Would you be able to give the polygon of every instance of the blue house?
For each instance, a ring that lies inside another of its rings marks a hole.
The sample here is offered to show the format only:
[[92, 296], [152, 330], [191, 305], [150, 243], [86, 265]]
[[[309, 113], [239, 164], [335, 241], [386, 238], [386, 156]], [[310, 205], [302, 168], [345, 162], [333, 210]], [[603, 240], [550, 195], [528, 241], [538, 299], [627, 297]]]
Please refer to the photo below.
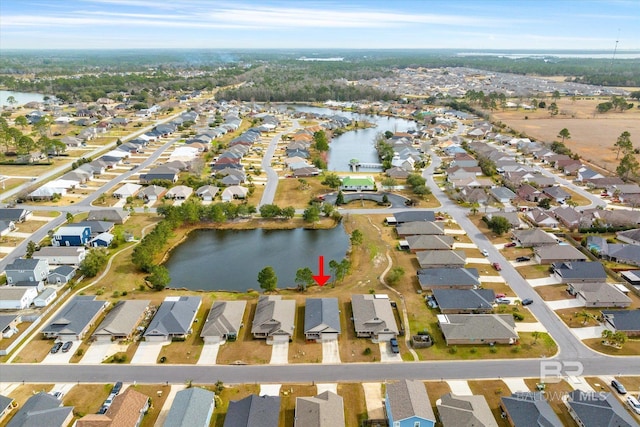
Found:
[[405, 380], [386, 384], [385, 406], [389, 424], [390, 427], [434, 427], [436, 420], [425, 386], [422, 382], [410, 380]]
[[109, 246], [112, 242], [114, 238], [114, 235], [110, 233], [106, 232], [97, 235], [97, 236], [90, 240], [89, 244], [93, 247], [109, 247]]
[[91, 228], [88, 226], [69, 225], [60, 227], [54, 234], [52, 240], [53, 246], [83, 246], [87, 244], [91, 237]]

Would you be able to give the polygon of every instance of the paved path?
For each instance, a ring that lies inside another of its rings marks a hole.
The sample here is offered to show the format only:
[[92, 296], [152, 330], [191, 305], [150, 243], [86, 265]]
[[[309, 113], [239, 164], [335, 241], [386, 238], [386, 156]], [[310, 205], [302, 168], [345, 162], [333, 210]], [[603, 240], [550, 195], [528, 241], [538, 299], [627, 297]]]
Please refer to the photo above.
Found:
[[216, 363], [217, 357], [221, 343], [205, 343], [203, 346], [202, 351], [199, 358], [197, 362], [198, 365], [215, 365]]
[[163, 346], [171, 344], [171, 341], [161, 342], [150, 342], [144, 341], [139, 343], [139, 345], [130, 363], [133, 365], [140, 364], [156, 364], [160, 352]]
[[368, 416], [369, 419], [384, 419], [385, 415], [382, 392], [382, 384], [377, 382], [375, 383], [363, 383], [362, 385], [364, 392]]
[[530, 391], [529, 387], [526, 385], [525, 381], [521, 378], [504, 378], [503, 381], [506, 384], [510, 391], [510, 393], [521, 392], [525, 392]]
[[337, 338], [332, 340], [324, 340], [322, 343], [322, 350], [323, 354], [322, 363], [325, 364], [330, 364], [341, 363], [341, 360], [339, 350], [339, 343]]
[[461, 380], [453, 380], [449, 381], [446, 381], [450, 388], [453, 394], [462, 396], [473, 395], [473, 394], [469, 386], [467, 381]]
[[602, 332], [607, 328], [601, 325], [598, 326], [586, 327], [575, 328], [571, 328], [571, 332], [572, 332], [581, 340], [593, 338], [602, 338]]
[[272, 344], [272, 350], [271, 359], [269, 363], [270, 365], [279, 364], [288, 364], [288, 360], [289, 342], [276, 342]]
[[276, 171], [272, 168], [271, 163], [274, 154], [278, 144], [281, 140], [282, 135], [292, 132], [300, 127], [298, 121], [294, 120], [291, 127], [284, 131], [274, 135], [269, 145], [264, 154], [261, 164], [262, 169], [266, 172], [267, 179], [261, 199], [258, 208], [263, 205], [273, 203], [278, 184], [278, 176]]

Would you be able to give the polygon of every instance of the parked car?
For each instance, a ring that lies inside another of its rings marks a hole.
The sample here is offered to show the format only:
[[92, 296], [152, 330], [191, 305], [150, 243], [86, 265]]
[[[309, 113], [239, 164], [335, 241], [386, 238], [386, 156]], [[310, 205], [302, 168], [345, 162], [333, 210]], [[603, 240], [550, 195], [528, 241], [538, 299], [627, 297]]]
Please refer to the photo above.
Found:
[[505, 248], [510, 247], [515, 247], [516, 245], [516, 243], [514, 242], [509, 242], [510, 243], [506, 243], [504, 246]]
[[495, 298], [505, 298], [506, 296], [507, 295], [503, 293], [499, 293], [495, 295]]
[[505, 298], [496, 298], [495, 300], [496, 304], [507, 304], [507, 305], [511, 303], [511, 301], [509, 299]]
[[60, 391], [57, 391], [51, 394], [57, 399], [61, 401], [64, 396], [64, 393]]
[[121, 389], [122, 389], [123, 383], [121, 382], [116, 382], [111, 391], [111, 394], [118, 395]]
[[389, 342], [390, 344], [392, 353], [397, 354], [399, 353], [399, 349], [398, 342], [396, 338], [391, 338]]
[[623, 384], [618, 381], [614, 379], [614, 380], [611, 381], [611, 385], [618, 393], [623, 395], [627, 393], [627, 391]]
[[51, 354], [55, 354], [56, 353], [60, 350], [63, 345], [63, 343], [61, 342], [56, 342], [52, 348], [50, 352]]
[[522, 256], [516, 258], [516, 262], [523, 262], [530, 261], [530, 257]]
[[636, 398], [632, 396], [628, 396], [626, 399], [627, 404], [633, 412], [640, 415], [640, 402]]
[[431, 308], [438, 308], [438, 306], [437, 301], [436, 301], [434, 296], [432, 295], [430, 295], [426, 297], [427, 305]]
[[488, 251], [486, 249], [482, 249], [481, 252], [483, 256], [488, 257], [489, 255]]
[[496, 271], [501, 271], [501, 267], [499, 263], [495, 262], [492, 265], [494, 269], [498, 270]]
[[533, 303], [533, 300], [529, 298], [525, 298], [527, 299], [522, 300], [522, 305], [524, 306], [529, 305]]
[[67, 341], [62, 345], [61, 350], [64, 353], [68, 352], [71, 348], [73, 344], [73, 342], [71, 341]]
[[105, 405], [102, 405], [98, 412], [98, 414], [105, 414], [107, 411], [109, 407]]

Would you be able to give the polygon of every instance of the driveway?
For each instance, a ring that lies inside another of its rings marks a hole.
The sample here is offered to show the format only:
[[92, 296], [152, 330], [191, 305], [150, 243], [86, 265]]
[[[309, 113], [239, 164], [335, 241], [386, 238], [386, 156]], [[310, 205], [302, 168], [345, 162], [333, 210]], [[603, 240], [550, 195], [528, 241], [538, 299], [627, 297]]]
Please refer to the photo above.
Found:
[[338, 341], [336, 338], [331, 340], [326, 340], [322, 341], [322, 348], [323, 356], [322, 363], [341, 363], [340, 355], [339, 350]]
[[279, 396], [280, 394], [280, 389], [282, 385], [280, 384], [261, 384], [260, 387], [259, 396]]
[[272, 344], [272, 353], [271, 357], [270, 364], [288, 364], [288, 358], [289, 342], [277, 342]]
[[204, 343], [201, 354], [197, 362], [198, 365], [215, 365], [216, 363], [217, 357], [221, 343]]
[[[46, 364], [64, 364], [69, 363], [69, 361], [79, 346], [80, 341], [72, 341], [73, 345], [68, 352], [64, 353], [61, 350], [54, 354], [48, 353], [45, 358], [41, 363]], [[53, 340], [52, 345], [53, 347]]]
[[402, 358], [400, 353], [394, 354], [391, 350], [390, 345], [386, 342], [379, 342], [379, 345], [381, 357], [380, 362], [402, 362]]
[[461, 249], [466, 248], [473, 249], [477, 249], [477, 246], [473, 243], [465, 243], [455, 242], [453, 245], [453, 249]]
[[131, 361], [131, 364], [156, 364], [157, 362], [158, 356], [163, 346], [168, 345], [172, 342], [171, 341], [161, 342], [148, 342], [140, 342], [138, 348]]
[[539, 322], [516, 322], [515, 324], [515, 328], [516, 332], [545, 332], [547, 331], [545, 327]]
[[590, 327], [572, 328], [570, 329], [578, 339], [583, 340], [593, 338], [602, 338], [602, 332], [607, 328], [603, 326], [594, 326]]
[[467, 258], [465, 263], [482, 264], [490, 264], [490, 261], [486, 258]]
[[585, 302], [580, 299], [576, 298], [566, 299], [554, 301], [546, 301], [547, 305], [553, 310], [556, 310], [568, 308], [577, 308], [585, 306]]
[[530, 266], [539, 264], [534, 260], [524, 261], [520, 262], [513, 260], [512, 261], [508, 261], [515, 267]]
[[526, 392], [530, 391], [529, 387], [526, 384], [522, 378], [504, 378], [503, 381], [507, 386], [509, 389], [511, 393], [520, 392]]
[[567, 381], [570, 386], [574, 389], [583, 391], [588, 393], [591, 392], [595, 392], [594, 388], [586, 381], [584, 377], [568, 376]]
[[465, 230], [460, 229], [448, 229], [446, 227], [444, 231], [445, 235], [465, 235], [467, 234]]
[[100, 364], [108, 357], [120, 351], [126, 351], [127, 346], [118, 344], [118, 342], [106, 341], [96, 341], [89, 346], [79, 364]]
[[560, 283], [557, 278], [553, 276], [548, 277], [536, 279], [531, 279], [527, 280], [530, 286], [534, 287], [550, 285], [558, 284]]
[[467, 381], [463, 380], [450, 380], [452, 381], [447, 381], [452, 393], [456, 395], [466, 396], [469, 395], [473, 395], [473, 394], [469, 386]]
[[502, 276], [498, 275], [494, 276], [482, 275], [479, 278], [480, 282], [486, 282], [501, 283], [505, 283], [505, 280]]
[[172, 385], [164, 404], [161, 409], [157, 419], [155, 425], [163, 425], [165, 420], [172, 405], [176, 395], [178, 391], [185, 389], [185, 385]]
[[317, 385], [316, 383], [317, 390], [317, 394], [320, 394], [326, 391], [330, 391], [334, 393], [335, 394], [337, 394], [337, 383], [318, 383]]
[[366, 403], [368, 416], [369, 419], [385, 419], [385, 415], [382, 392], [382, 383], [363, 383], [362, 385], [365, 396]]

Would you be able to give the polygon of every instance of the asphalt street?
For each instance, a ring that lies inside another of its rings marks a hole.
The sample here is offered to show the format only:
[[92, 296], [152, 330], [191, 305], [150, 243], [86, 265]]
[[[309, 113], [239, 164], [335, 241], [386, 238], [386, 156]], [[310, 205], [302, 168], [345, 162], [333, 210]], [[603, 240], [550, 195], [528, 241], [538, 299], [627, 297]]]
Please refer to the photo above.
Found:
[[275, 197], [279, 179], [276, 171], [271, 166], [271, 161], [275, 152], [278, 143], [281, 139], [282, 135], [289, 133], [301, 127], [300, 126], [297, 120], [293, 120], [292, 126], [288, 129], [275, 135], [272, 139], [263, 157], [261, 164], [262, 169], [266, 172], [267, 178], [266, 184], [258, 208], [263, 205], [268, 204], [272, 204]]

